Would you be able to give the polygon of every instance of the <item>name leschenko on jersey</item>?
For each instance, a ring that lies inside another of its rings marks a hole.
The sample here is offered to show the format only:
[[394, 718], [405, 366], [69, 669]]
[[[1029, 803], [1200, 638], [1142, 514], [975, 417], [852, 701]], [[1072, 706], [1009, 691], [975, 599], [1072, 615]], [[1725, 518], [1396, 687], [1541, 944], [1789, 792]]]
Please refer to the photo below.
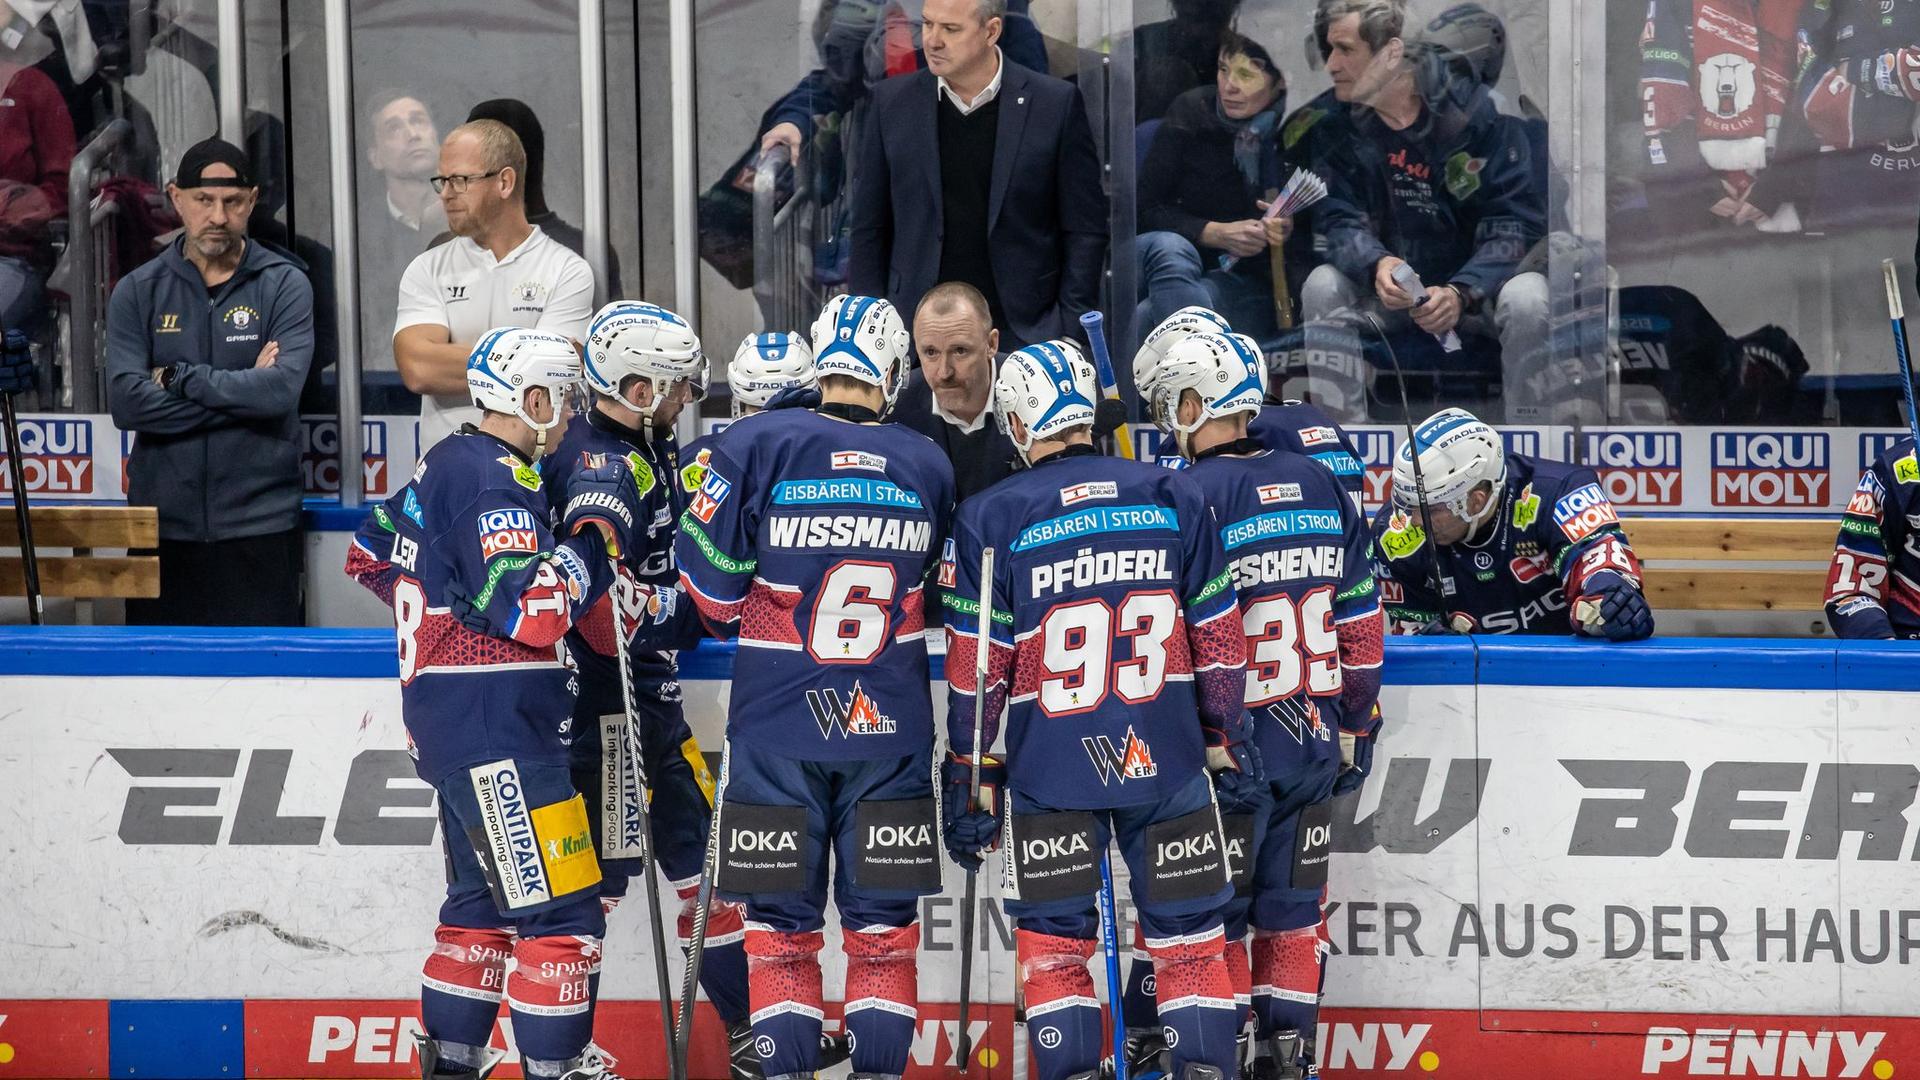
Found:
[[930, 550], [932, 529], [929, 521], [850, 514], [828, 515], [781, 515], [767, 520], [768, 547], [790, 549], [852, 547], [921, 553]]
[[1168, 566], [1168, 551], [1162, 547], [1095, 552], [1091, 548], [1078, 550], [1072, 557], [1034, 565], [1030, 572], [1030, 595], [1034, 598], [1058, 594], [1069, 588], [1081, 589], [1112, 582], [1169, 582], [1174, 580]]

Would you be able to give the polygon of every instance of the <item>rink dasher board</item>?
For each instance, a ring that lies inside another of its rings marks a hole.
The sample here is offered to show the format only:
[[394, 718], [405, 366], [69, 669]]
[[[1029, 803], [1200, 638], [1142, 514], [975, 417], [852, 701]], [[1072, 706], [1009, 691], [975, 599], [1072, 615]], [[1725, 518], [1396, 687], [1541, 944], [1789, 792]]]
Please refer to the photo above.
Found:
[[[1386, 730], [1368, 786], [1336, 810], [1327, 1073], [1475, 1069], [1482, 1075], [1538, 1076], [1541, 1061], [1619, 1062], [1600, 1075], [1869, 1075], [1881, 1060], [1920, 1069], [1920, 930], [1915, 726], [1920, 654], [1901, 644], [1676, 640], [1631, 647], [1481, 639], [1389, 642]], [[185, 999], [204, 1016], [245, 1015], [247, 1075], [407, 1075], [399, 1050], [441, 886], [430, 792], [409, 774], [387, 634], [361, 631], [266, 633], [0, 630], [1, 800], [10, 800], [8, 845], [27, 882], [0, 897], [0, 914], [24, 932], [0, 981], [0, 1038], [19, 1055], [0, 1075], [90, 1075], [82, 1057], [29, 1057], [27, 1046], [80, 1051], [106, 1028], [90, 1021], [102, 999]], [[923, 906], [922, 1020], [915, 1067], [932, 1076], [951, 1064], [959, 873], [947, 867], [946, 893]], [[609, 932], [604, 1043], [645, 1060], [652, 976], [636, 904], [626, 904]], [[689, 715], [709, 750], [717, 747], [728, 649], [701, 648], [685, 661]], [[995, 948], [975, 980], [980, 997], [1005, 1005], [1012, 985], [1010, 949]], [[997, 874], [986, 875], [983, 936], [1002, 939]], [[1010, 1013], [988, 1009], [985, 1046], [1010, 1048]], [[824, 954], [829, 998], [838, 1000], [845, 971], [832, 940]]]
[[[1748, 428], [1511, 426], [1498, 428], [1510, 452], [1588, 464], [1597, 470], [1604, 491], [1618, 507], [1636, 517], [1668, 515], [1838, 518], [1866, 465], [1906, 433], [1896, 429], [1785, 427]], [[126, 460], [135, 439], [103, 414], [31, 414], [21, 417], [22, 460], [29, 494], [42, 500], [119, 501], [126, 497]], [[375, 416], [362, 419], [362, 489], [369, 499], [385, 498], [408, 482], [419, 453], [417, 416]], [[326, 499], [339, 493], [338, 420], [328, 416], [301, 417], [301, 471], [307, 496]], [[1369, 510], [1380, 505], [1405, 427], [1356, 423], [1347, 427], [1366, 469], [1365, 498]], [[1146, 461], [1159, 454], [1161, 433], [1145, 424], [1135, 428], [1136, 452]], [[724, 429], [726, 422], [710, 418], [702, 422], [708, 431]], [[0, 469], [0, 493], [9, 490], [9, 476]]]

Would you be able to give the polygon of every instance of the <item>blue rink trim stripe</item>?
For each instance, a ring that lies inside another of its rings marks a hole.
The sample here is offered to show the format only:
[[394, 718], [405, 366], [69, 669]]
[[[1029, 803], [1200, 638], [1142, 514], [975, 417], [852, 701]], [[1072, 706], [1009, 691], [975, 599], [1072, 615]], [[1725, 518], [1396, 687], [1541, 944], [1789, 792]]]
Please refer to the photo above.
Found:
[[[1389, 638], [1382, 672], [1388, 685], [1472, 685], [1477, 680], [1481, 685], [1895, 691], [1920, 692], [1920, 643], [1775, 639], [1659, 639], [1627, 645], [1559, 638]], [[383, 629], [304, 628], [263, 631], [238, 629], [0, 626], [0, 676], [256, 677], [385, 679], [398, 677], [393, 633]], [[720, 681], [730, 678], [735, 644], [705, 640], [698, 648], [680, 653], [682, 680]], [[945, 679], [943, 656], [930, 656], [932, 678]]]
[[244, 1004], [241, 1000], [118, 1000], [109, 1002], [109, 1072], [112, 1077], [131, 1077], [141, 1080], [174, 1078], [245, 1077]]

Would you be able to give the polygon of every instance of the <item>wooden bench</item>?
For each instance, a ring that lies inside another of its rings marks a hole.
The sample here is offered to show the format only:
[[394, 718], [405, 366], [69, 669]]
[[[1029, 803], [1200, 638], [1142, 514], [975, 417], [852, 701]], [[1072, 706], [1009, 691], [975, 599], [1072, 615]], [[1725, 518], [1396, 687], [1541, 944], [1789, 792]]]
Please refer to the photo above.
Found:
[[1644, 564], [1647, 596], [1656, 610], [1821, 612], [1829, 567], [1839, 526], [1839, 512], [1829, 519], [1622, 518], [1622, 523], [1639, 558]]
[[[159, 597], [160, 572], [158, 555], [94, 554], [98, 550], [154, 549], [158, 544], [157, 510], [152, 507], [39, 505], [29, 510], [43, 596], [82, 599]], [[25, 576], [17, 521], [9, 501], [0, 506], [0, 549], [12, 549], [0, 557], [0, 596], [26, 596]]]

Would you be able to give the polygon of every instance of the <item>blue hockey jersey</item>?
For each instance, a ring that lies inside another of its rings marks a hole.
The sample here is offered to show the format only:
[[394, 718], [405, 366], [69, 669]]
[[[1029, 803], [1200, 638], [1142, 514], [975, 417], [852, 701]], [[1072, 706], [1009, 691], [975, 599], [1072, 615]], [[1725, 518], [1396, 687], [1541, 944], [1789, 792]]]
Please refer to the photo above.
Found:
[[[469, 427], [430, 448], [407, 485], [374, 508], [350, 545], [346, 571], [392, 606], [398, 640], [403, 713], [421, 777], [432, 783], [460, 767], [505, 758], [565, 765], [571, 740], [569, 722], [577, 688], [575, 672], [562, 638], [606, 590], [612, 574], [598, 530], [556, 541], [541, 471], [510, 444]], [[488, 625], [488, 633], [472, 631], [449, 611], [449, 588], [464, 594]]]
[[1388, 616], [1404, 629], [1417, 629], [1438, 622], [1460, 633], [1567, 634], [1573, 632], [1568, 597], [1579, 597], [1586, 576], [1609, 568], [1640, 584], [1640, 566], [1593, 469], [1508, 453], [1506, 484], [1498, 511], [1481, 539], [1444, 547], [1437, 563], [1443, 597], [1434, 593], [1434, 551], [1415, 512], [1400, 511], [1389, 501], [1377, 512], [1373, 526], [1377, 575]]
[[1303, 455], [1282, 450], [1202, 456], [1187, 472], [1212, 510], [1237, 594], [1248, 651], [1244, 701], [1252, 716], [1259, 748], [1269, 776], [1309, 791], [1308, 802], [1329, 795], [1341, 764], [1336, 728], [1365, 734], [1379, 685], [1383, 624], [1370, 554], [1371, 538], [1366, 519], [1329, 471]]
[[738, 420], [710, 445], [704, 476], [682, 515], [674, 549], [688, 594], [711, 624], [736, 627], [739, 646], [733, 674], [728, 739], [764, 739], [798, 760], [879, 759], [920, 753], [932, 742], [932, 724], [923, 591], [951, 524], [954, 491], [951, 467], [926, 437], [898, 425], [852, 423], [793, 407]]
[[1843, 516], [1829, 573], [1826, 606], [1829, 622], [1837, 635], [1844, 638], [1920, 638], [1920, 464], [1912, 437], [1900, 439], [1880, 454], [1864, 472]]
[[1096, 454], [1074, 446], [1002, 481], [963, 503], [940, 571], [946, 609], [949, 747], [958, 755], [971, 753], [982, 587], [979, 570], [982, 548], [995, 549], [983, 746], [992, 746], [1006, 708], [1009, 781], [1015, 789], [1057, 809], [1089, 809], [1141, 804], [1168, 797], [1205, 769], [1206, 729], [1224, 730], [1243, 716], [1245, 647], [1226, 558], [1200, 489], [1180, 473]]
[[[672, 550], [679, 503], [674, 477], [675, 446], [671, 438], [648, 439], [594, 409], [572, 423], [545, 467], [555, 515], [564, 512], [567, 486], [591, 454], [628, 460], [641, 500], [635, 510], [636, 537], [631, 549], [623, 553], [620, 572], [630, 580], [668, 590], [678, 589], [679, 577]], [[567, 637], [582, 676], [582, 694], [596, 715], [619, 710], [623, 705], [618, 680], [612, 618], [615, 590], [609, 589]], [[673, 650], [694, 645], [700, 635], [699, 619], [690, 603], [677, 606], [672, 620], [662, 625], [642, 611], [624, 611], [635, 686], [653, 691], [677, 676]]]
[[1271, 449], [1291, 451], [1312, 458], [1333, 473], [1357, 510], [1363, 507], [1365, 467], [1348, 433], [1316, 405], [1296, 400], [1281, 403], [1265, 405], [1249, 424], [1249, 434]]

